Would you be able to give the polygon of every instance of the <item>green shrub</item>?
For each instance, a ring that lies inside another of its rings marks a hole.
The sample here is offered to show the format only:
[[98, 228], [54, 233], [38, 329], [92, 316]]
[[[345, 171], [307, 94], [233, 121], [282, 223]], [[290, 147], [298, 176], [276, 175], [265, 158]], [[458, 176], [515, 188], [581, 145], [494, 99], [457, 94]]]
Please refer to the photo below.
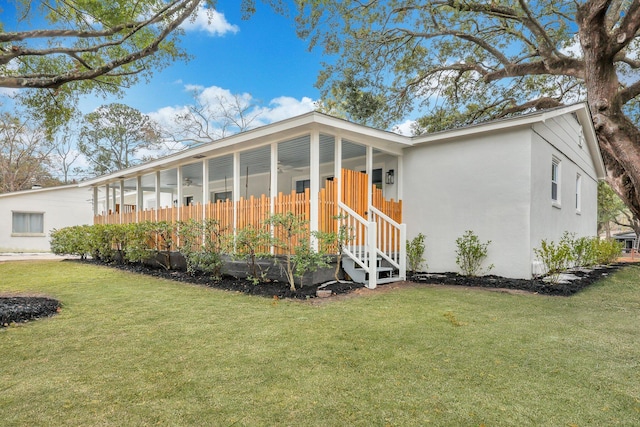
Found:
[[407, 266], [409, 271], [415, 273], [421, 270], [423, 265], [427, 268], [424, 257], [425, 243], [424, 245], [425, 236], [421, 233], [420, 233], [410, 241], [406, 241]]
[[568, 268], [570, 262], [572, 257], [571, 252], [572, 250], [570, 244], [566, 241], [561, 240], [557, 245], [554, 241], [547, 242], [547, 240], [543, 239], [540, 248], [534, 248], [534, 251], [537, 257], [542, 263], [545, 269], [546, 273], [550, 278], [551, 284], [557, 284], [559, 279], [559, 274]]
[[274, 245], [284, 251], [285, 262], [283, 268], [292, 291], [296, 291], [295, 282], [295, 277], [302, 279], [305, 273], [314, 271], [319, 268], [327, 265], [328, 257], [320, 244], [320, 252], [316, 252], [311, 246], [308, 236], [307, 222], [300, 217], [290, 212], [283, 214], [275, 214], [265, 221], [274, 227]]
[[216, 220], [210, 219], [203, 221], [192, 219], [185, 221], [181, 221], [178, 225], [178, 234], [180, 242], [179, 250], [185, 258], [188, 274], [194, 274], [199, 271], [214, 277], [220, 277], [224, 263], [222, 259], [223, 245], [222, 235], [224, 230], [220, 229], [219, 224]]
[[52, 252], [59, 255], [78, 255], [82, 259], [84, 259], [92, 252], [89, 238], [92, 226], [86, 225], [82, 225], [78, 226], [74, 226], [57, 229], [52, 230], [50, 244]]
[[[457, 250], [456, 251], [456, 263], [460, 268], [463, 275], [470, 276], [476, 276], [482, 272], [481, 267], [482, 263], [488, 255], [488, 247], [491, 242], [490, 240], [484, 243], [482, 243], [476, 235], [471, 230], [467, 230], [463, 236], [456, 239]], [[490, 264], [484, 272], [486, 273], [495, 267]]]
[[257, 258], [265, 258], [271, 256], [270, 249], [272, 239], [270, 232], [264, 230], [250, 225], [237, 231], [235, 238], [235, 243], [233, 253], [234, 259], [240, 259], [246, 261], [249, 274], [249, 278], [256, 280], [262, 275], [259, 265], [256, 261]]
[[595, 252], [596, 263], [600, 265], [607, 265], [615, 262], [620, 256], [622, 249], [622, 242], [619, 242], [614, 239], [596, 239]]

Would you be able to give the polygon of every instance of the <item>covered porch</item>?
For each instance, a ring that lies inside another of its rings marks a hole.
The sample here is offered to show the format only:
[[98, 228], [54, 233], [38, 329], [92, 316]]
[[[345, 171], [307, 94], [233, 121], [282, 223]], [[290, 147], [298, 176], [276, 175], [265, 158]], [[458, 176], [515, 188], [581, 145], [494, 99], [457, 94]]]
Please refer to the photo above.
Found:
[[[347, 125], [353, 124], [313, 113], [306, 125], [298, 126], [281, 122], [276, 130], [272, 125], [192, 149], [90, 181], [93, 191], [94, 223], [98, 224], [215, 219], [227, 233], [233, 233], [247, 226], [266, 227], [265, 222], [272, 214], [291, 212], [308, 221], [309, 231], [336, 232], [342, 224], [349, 230], [350, 237], [344, 251], [360, 268], [369, 269], [364, 278], [374, 287], [376, 282], [371, 269], [382, 260], [393, 264], [404, 279], [405, 238], [402, 220], [402, 147], [381, 135], [360, 134], [350, 129], [320, 126], [315, 119], [326, 118]], [[312, 244], [316, 250], [318, 242], [311, 239]]]

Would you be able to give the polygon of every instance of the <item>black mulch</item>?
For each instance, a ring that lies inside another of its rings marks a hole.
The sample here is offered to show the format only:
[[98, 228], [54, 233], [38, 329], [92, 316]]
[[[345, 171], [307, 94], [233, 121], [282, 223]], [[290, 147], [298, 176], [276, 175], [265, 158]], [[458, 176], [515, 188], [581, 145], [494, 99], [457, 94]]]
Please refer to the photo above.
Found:
[[605, 278], [628, 264], [615, 264], [608, 266], [602, 266], [591, 270], [581, 269], [570, 271], [569, 273], [577, 278], [572, 280], [555, 284], [552, 284], [539, 278], [529, 280], [521, 279], [511, 279], [493, 275], [478, 277], [471, 277], [461, 276], [456, 273], [428, 274], [420, 273], [413, 276], [411, 280], [415, 282], [422, 283], [476, 287], [495, 288], [526, 291], [540, 294], [556, 296], [571, 296], [584, 289], [601, 279]]
[[23, 296], [16, 296], [4, 297], [0, 296], [0, 327], [6, 327], [13, 323], [27, 322], [35, 319], [52, 316], [58, 312], [60, 308], [60, 302], [54, 299], [45, 297]]

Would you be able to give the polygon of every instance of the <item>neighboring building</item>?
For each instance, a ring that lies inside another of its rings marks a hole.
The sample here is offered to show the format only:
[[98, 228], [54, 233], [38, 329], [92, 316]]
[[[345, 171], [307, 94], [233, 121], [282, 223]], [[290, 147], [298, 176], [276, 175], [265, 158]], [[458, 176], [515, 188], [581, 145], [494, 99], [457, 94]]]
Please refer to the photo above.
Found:
[[[494, 264], [493, 274], [516, 278], [528, 278], [542, 271], [533, 249], [544, 239], [558, 240], [565, 230], [580, 236], [596, 236], [597, 182], [606, 175], [587, 104], [578, 104], [434, 134], [407, 137], [366, 127], [315, 112], [288, 119], [82, 183], [93, 188], [95, 222], [127, 222], [154, 219], [216, 218], [233, 230], [251, 224], [259, 224], [271, 213], [292, 210], [307, 217], [311, 230], [336, 230], [335, 213], [341, 213], [354, 237], [346, 248], [347, 259], [365, 273], [355, 275], [372, 287], [378, 282], [405, 277], [405, 241], [422, 232], [426, 237], [426, 260], [432, 272], [457, 271], [455, 239], [472, 229], [482, 241], [491, 240], [487, 264]], [[387, 278], [380, 270], [393, 270]]]
[[50, 250], [49, 239], [51, 230], [75, 225], [88, 224], [92, 223], [93, 219], [91, 203], [91, 192], [86, 188], [81, 188], [76, 184], [64, 186], [36, 189], [0, 194], [0, 251], [7, 252], [38, 252]]
[[619, 233], [612, 236], [616, 241], [624, 243], [622, 249], [624, 253], [631, 253], [634, 248], [637, 248], [636, 239], [636, 233], [632, 231], [630, 232]]

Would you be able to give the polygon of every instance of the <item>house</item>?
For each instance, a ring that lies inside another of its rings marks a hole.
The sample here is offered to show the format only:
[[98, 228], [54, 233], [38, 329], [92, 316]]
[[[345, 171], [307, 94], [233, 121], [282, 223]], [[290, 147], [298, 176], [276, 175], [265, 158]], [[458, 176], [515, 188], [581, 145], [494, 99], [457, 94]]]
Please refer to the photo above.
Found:
[[612, 236], [615, 240], [622, 243], [623, 247], [623, 253], [631, 253], [633, 249], [637, 248], [636, 234], [632, 231], [630, 232], [619, 233]]
[[596, 235], [597, 182], [606, 175], [587, 104], [578, 104], [438, 133], [409, 137], [371, 128], [315, 112], [284, 120], [82, 183], [93, 190], [95, 223], [104, 223], [215, 217], [232, 232], [249, 224], [259, 224], [271, 213], [290, 211], [305, 216], [311, 230], [331, 231], [343, 224], [351, 233], [345, 249], [345, 269], [353, 278], [375, 288], [376, 283], [405, 278], [405, 241], [422, 232], [426, 237], [426, 259], [432, 272], [457, 271], [455, 240], [470, 229], [483, 241], [491, 241], [487, 263], [495, 266], [491, 273], [514, 278], [529, 278], [542, 271], [533, 249], [544, 239], [558, 240], [565, 230], [582, 237]]
[[85, 187], [81, 188], [76, 184], [70, 185], [46, 188], [40, 188], [8, 193], [0, 194], [0, 252], [41, 252], [50, 250], [49, 238], [51, 230], [76, 225], [91, 224], [93, 220], [91, 201], [91, 191]]

